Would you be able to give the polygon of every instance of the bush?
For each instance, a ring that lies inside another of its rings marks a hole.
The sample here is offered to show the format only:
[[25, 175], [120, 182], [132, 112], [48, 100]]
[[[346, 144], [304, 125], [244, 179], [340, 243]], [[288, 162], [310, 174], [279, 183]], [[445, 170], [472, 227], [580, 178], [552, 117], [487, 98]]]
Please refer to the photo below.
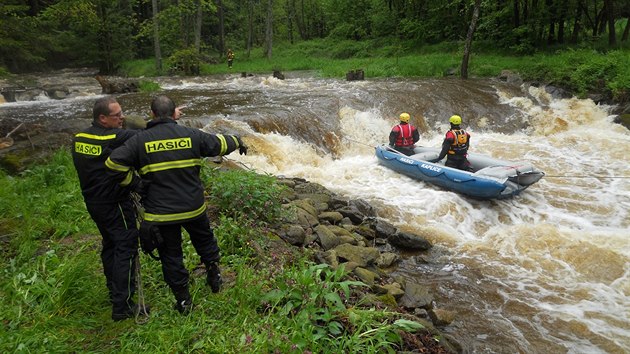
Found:
[[226, 216], [239, 219], [243, 218], [255, 224], [267, 224], [271, 223], [281, 216], [283, 211], [280, 199], [285, 187], [278, 184], [273, 176], [260, 175], [250, 171], [240, 170], [222, 170], [204, 167], [201, 175], [210, 196], [210, 203], [218, 207], [219, 211]]
[[201, 57], [199, 53], [193, 48], [187, 48], [175, 52], [168, 58], [167, 63], [168, 70], [169, 74], [182, 75], [199, 75], [200, 71]]
[[156, 92], [161, 90], [160, 86], [157, 82], [145, 80], [141, 80], [139, 84], [139, 90], [142, 92]]

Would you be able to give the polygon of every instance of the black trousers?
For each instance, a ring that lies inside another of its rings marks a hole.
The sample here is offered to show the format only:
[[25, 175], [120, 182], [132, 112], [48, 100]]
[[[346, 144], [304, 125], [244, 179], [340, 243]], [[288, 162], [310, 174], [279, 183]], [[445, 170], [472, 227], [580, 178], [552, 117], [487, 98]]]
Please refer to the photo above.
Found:
[[132, 298], [135, 292], [135, 261], [138, 249], [138, 232], [136, 224], [136, 213], [131, 200], [116, 203], [98, 204], [86, 203], [87, 210], [96, 224], [102, 236], [102, 245], [101, 258], [107, 286], [109, 290], [114, 313], [122, 313], [128, 310], [133, 304]]
[[468, 171], [472, 172], [472, 170], [473, 170], [471, 165], [465, 156], [456, 156], [448, 155], [446, 160], [445, 165], [446, 166], [466, 171]]
[[178, 301], [183, 300], [178, 298], [178, 294], [187, 294], [189, 279], [189, 273], [184, 264], [183, 258], [182, 241], [182, 227], [187, 231], [190, 236], [191, 241], [197, 253], [204, 264], [215, 262], [219, 262], [220, 258], [219, 248], [208, 218], [205, 213], [194, 219], [178, 223], [164, 225], [157, 224], [163, 239], [162, 245], [157, 249], [161, 260], [164, 279], [175, 295]]

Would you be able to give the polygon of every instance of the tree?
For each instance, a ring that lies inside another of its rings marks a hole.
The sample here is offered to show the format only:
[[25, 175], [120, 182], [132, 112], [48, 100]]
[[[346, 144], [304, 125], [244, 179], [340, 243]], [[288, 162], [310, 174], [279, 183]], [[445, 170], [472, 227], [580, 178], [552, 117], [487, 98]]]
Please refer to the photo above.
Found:
[[616, 39], [615, 20], [613, 4], [613, 0], [604, 0], [604, 9], [606, 21], [608, 23], [609, 41], [608, 41], [610, 46], [616, 45]]
[[222, 0], [216, 0], [218, 22], [218, 29], [219, 41], [218, 48], [221, 57], [225, 51], [225, 29], [224, 8]]
[[272, 59], [273, 36], [273, 0], [268, 0], [265, 36], [265, 55], [268, 59]]
[[158, 4], [158, 0], [152, 0], [153, 27], [154, 31], [153, 30], [154, 38], [153, 37], [154, 45], [154, 49], [156, 64], [156, 69], [159, 75], [162, 71], [162, 60], [160, 42], [159, 23], [159, 19], [158, 15], [159, 13]]
[[462, 60], [460, 77], [463, 79], [468, 79], [468, 67], [470, 52], [472, 45], [473, 36], [476, 29], [481, 4], [481, 0], [475, 0], [473, 12], [467, 35], [465, 45], [464, 55]]

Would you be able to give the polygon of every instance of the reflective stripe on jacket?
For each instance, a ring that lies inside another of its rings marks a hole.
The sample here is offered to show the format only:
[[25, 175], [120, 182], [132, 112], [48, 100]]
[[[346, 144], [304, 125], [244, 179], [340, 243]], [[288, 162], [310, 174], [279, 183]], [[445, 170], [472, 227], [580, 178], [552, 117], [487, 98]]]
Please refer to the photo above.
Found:
[[83, 196], [86, 202], [93, 203], [106, 203], [117, 202], [126, 199], [128, 195], [128, 191], [126, 187], [131, 180], [129, 178], [123, 179], [121, 184], [114, 183], [107, 178], [107, 170], [105, 166], [106, 159], [110, 156], [111, 152], [137, 133], [137, 131], [114, 128], [105, 128], [93, 122], [91, 127], [75, 135], [72, 144], [72, 152], [73, 162], [78, 175]]
[[118, 181], [124, 180], [124, 176], [134, 168], [139, 173], [143, 180], [148, 182], [147, 196], [143, 198], [145, 220], [157, 223], [173, 223], [195, 218], [205, 212], [204, 188], [199, 176], [202, 157], [226, 155], [239, 148], [238, 138], [231, 135], [209, 134], [200, 130], [178, 125], [174, 120], [165, 118], [149, 122], [147, 128], [111, 154], [110, 158], [106, 160], [106, 165]]
[[399, 133], [394, 146], [401, 147], [408, 147], [414, 145], [413, 136], [413, 132], [416, 128], [410, 124], [399, 124], [392, 129], [393, 131]]

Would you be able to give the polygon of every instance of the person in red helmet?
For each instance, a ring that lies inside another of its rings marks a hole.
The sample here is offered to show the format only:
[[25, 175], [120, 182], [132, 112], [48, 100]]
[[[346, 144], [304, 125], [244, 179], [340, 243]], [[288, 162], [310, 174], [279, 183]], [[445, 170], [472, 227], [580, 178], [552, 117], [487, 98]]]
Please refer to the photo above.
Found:
[[443, 159], [446, 156], [448, 156], [446, 161], [445, 166], [467, 171], [471, 171], [473, 170], [467, 158], [467, 152], [470, 145], [470, 134], [461, 128], [462, 118], [458, 115], [452, 115], [449, 120], [451, 126], [449, 131], [447, 132], [442, 145], [442, 149], [437, 159], [431, 160], [428, 162], [436, 163]]
[[398, 151], [408, 156], [413, 155], [415, 144], [419, 139], [419, 133], [416, 127], [409, 123], [410, 121], [410, 115], [407, 113], [401, 113], [399, 117], [400, 123], [392, 128], [389, 137], [389, 145]]

